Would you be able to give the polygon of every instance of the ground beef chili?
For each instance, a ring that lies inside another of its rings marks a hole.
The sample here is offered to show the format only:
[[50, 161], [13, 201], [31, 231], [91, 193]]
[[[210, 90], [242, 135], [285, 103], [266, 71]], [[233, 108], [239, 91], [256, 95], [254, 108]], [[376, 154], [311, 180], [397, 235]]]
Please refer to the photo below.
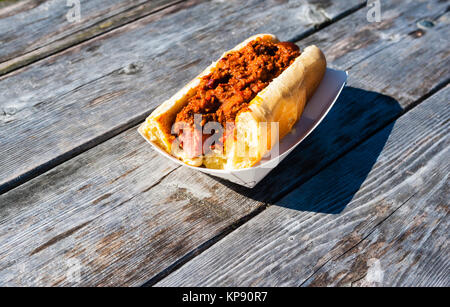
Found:
[[300, 54], [299, 48], [295, 44], [288, 42], [273, 43], [256, 38], [240, 50], [229, 53], [218, 62], [214, 71], [203, 77], [196, 89], [196, 94], [188, 100], [188, 104], [176, 115], [176, 122], [183, 122], [189, 125], [194, 125], [194, 114], [201, 114], [201, 127], [211, 121], [218, 122], [225, 128], [227, 122], [234, 122], [237, 115], [240, 111], [245, 110], [251, 100], [275, 78], [281, 74]]

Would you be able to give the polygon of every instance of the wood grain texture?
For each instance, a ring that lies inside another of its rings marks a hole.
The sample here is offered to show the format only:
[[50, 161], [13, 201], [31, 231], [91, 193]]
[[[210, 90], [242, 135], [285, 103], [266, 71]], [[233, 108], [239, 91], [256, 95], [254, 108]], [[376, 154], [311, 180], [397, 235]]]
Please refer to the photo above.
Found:
[[0, 9], [2, 9], [2, 10], [8, 7], [11, 7], [9, 8], [7, 9], [11, 11], [15, 10], [10, 8], [12, 7], [12, 6], [18, 2], [15, 0], [3, 0], [1, 1], [0, 2]]
[[[341, 69], [348, 69], [364, 61], [370, 56], [374, 56], [385, 49], [393, 49], [400, 42], [413, 42], [413, 46], [421, 43], [426, 36], [433, 36], [433, 46], [440, 48], [447, 45], [444, 37], [432, 35], [440, 27], [449, 26], [448, 4], [444, 1], [413, 1], [390, 0], [382, 1], [381, 22], [367, 22], [368, 8], [363, 9], [340, 21], [337, 26], [333, 25], [324, 31], [320, 31], [304, 39], [302, 43], [306, 45], [314, 43], [319, 45], [324, 51], [334, 68]], [[396, 67], [401, 63], [409, 69], [416, 69], [413, 63], [421, 63], [420, 59], [407, 61], [402, 58], [404, 51], [400, 49], [395, 57], [384, 59], [390, 61]], [[439, 59], [444, 59], [449, 53], [444, 53]], [[428, 21], [428, 27], [422, 26], [424, 21]]]
[[8, 90], [0, 92], [0, 153], [4, 167], [0, 170], [0, 191], [8, 189], [46, 170], [139, 122], [156, 106], [173, 94], [223, 52], [252, 34], [263, 32], [273, 32], [279, 34], [281, 39], [293, 38], [359, 5], [363, 1], [340, 2], [318, 9], [316, 5], [302, 1], [284, 2], [283, 1], [249, 1], [216, 1], [204, 3], [188, 1], [178, 4], [100, 36], [0, 78], [0, 87]]
[[[449, 215], [448, 196], [450, 192], [448, 174], [433, 187], [428, 187], [425, 192], [420, 191], [395, 212], [360, 243], [336, 259], [328, 263], [304, 283], [305, 286], [373, 286], [418, 287], [430, 286], [450, 287], [450, 250], [448, 245]], [[445, 159], [449, 160], [450, 156], [448, 150]]]
[[[387, 127], [341, 158], [295, 190], [204, 252], [161, 281], [157, 286], [299, 286], [312, 279], [311, 284], [329, 285], [340, 284], [346, 285], [369, 275], [368, 282], [372, 282], [380, 265], [387, 278], [377, 279], [381, 285], [404, 285], [409, 283], [416, 285], [446, 285], [450, 283], [448, 272], [449, 261], [447, 241], [448, 209], [448, 182], [450, 150], [450, 105], [441, 103], [450, 99], [450, 87], [446, 87], [400, 118], [393, 127]], [[364, 170], [371, 159], [377, 160], [368, 175]], [[388, 140], [379, 156], [375, 153], [387, 136]]]
[[[401, 114], [401, 108], [395, 100], [377, 93], [356, 88], [348, 87], [334, 109], [316, 131], [299, 150], [292, 154], [292, 164], [281, 166], [272, 173], [280, 182], [268, 180], [250, 191], [183, 168], [168, 174], [172, 169], [166, 160], [157, 159], [146, 144], [141, 143], [134, 129], [118, 136], [22, 186], [7, 193], [1, 199], [3, 216], [0, 233], [15, 233], [31, 247], [22, 250], [11, 245], [18, 238], [2, 237], [1, 251], [8, 242], [9, 252], [0, 257], [5, 278], [1, 284], [70, 284], [66, 279], [67, 259], [81, 259], [83, 270], [81, 284], [98, 285], [112, 284], [136, 285], [153, 278], [157, 279], [207, 247], [247, 216], [252, 214], [272, 199], [271, 192], [294, 186], [300, 181], [305, 181], [353, 146]], [[441, 67], [426, 66], [422, 72], [423, 78], [430, 78], [436, 85], [444, 79], [434, 76]], [[219, 202], [233, 214], [233, 218], [221, 217], [215, 223], [210, 217], [218, 216], [216, 207]], [[102, 239], [115, 249], [108, 254], [97, 253]], [[396, 91], [409, 90], [405, 85], [395, 82], [396, 77], [392, 73], [389, 78]], [[103, 210], [94, 215], [92, 205], [101, 206], [104, 202], [111, 211], [102, 216]], [[22, 267], [33, 273], [22, 281], [18, 276]], [[419, 84], [415, 75], [409, 75], [406, 84]], [[134, 168], [144, 163], [150, 163], [142, 172], [135, 173]], [[166, 217], [171, 217], [168, 231], [156, 232], [167, 223]], [[143, 182], [145, 187], [135, 189], [132, 183]], [[417, 61], [426, 59], [429, 51], [424, 48], [424, 54]], [[184, 206], [175, 208], [176, 214], [171, 211], [175, 203], [180, 203]], [[405, 100], [403, 106], [413, 105], [416, 101]], [[144, 196], [140, 196], [141, 191], [153, 186]], [[424, 87], [420, 90], [425, 93], [433, 88]], [[202, 194], [210, 189], [218, 189], [210, 194]], [[356, 73], [359, 66], [355, 66], [350, 73]], [[433, 50], [431, 54], [439, 54], [442, 50]], [[133, 201], [122, 203], [134, 195]], [[152, 261], [143, 256], [147, 254], [152, 256]], [[57, 206], [58, 214], [50, 209]], [[283, 171], [292, 179], [287, 181]], [[194, 225], [192, 232], [185, 230]], [[183, 248], [173, 250], [177, 244]], [[74, 246], [80, 242], [82, 249]], [[47, 218], [40, 221], [36, 216]], [[130, 239], [130, 244], [121, 244]], [[119, 156], [113, 155], [119, 149]], [[158, 168], [150, 162], [154, 160]], [[48, 276], [44, 280], [38, 276]], [[138, 206], [140, 214], [135, 213]], [[163, 178], [160, 183], [156, 178]]]
[[[260, 187], [248, 192], [248, 197], [272, 203], [277, 200], [294, 186], [302, 183], [342, 154], [376, 131], [402, 114], [403, 109], [408, 109], [429, 92], [441, 88], [450, 80], [450, 52], [445, 37], [450, 36], [449, 17], [446, 4], [438, 1], [429, 2], [403, 1], [383, 1], [383, 16], [392, 18], [390, 22], [368, 23], [366, 19], [367, 9], [358, 11], [300, 42], [301, 46], [316, 44], [323, 49], [329, 60], [329, 66], [349, 71], [348, 87], [344, 91], [334, 107], [317, 129], [267, 177], [260, 183]], [[414, 37], [408, 34], [419, 29], [417, 23], [422, 20], [431, 20], [435, 25], [420, 37]], [[358, 37], [358, 43], [356, 47], [353, 37]], [[395, 32], [396, 40], [391, 39]]]
[[[0, 197], [0, 285], [83, 285], [96, 286], [119, 285], [141, 285], [151, 277], [162, 272], [170, 265], [222, 231], [236, 220], [246, 215], [261, 204], [244, 199], [237, 193], [230, 193], [225, 187], [205, 176], [168, 162], [153, 151], [134, 128], [61, 165]], [[71, 280], [66, 277], [74, 261], [80, 268], [81, 280]]]
[[0, 51], [0, 75], [43, 58], [47, 56], [122, 25], [162, 8], [181, 1], [159, 0], [147, 2], [140, 0], [80, 1], [80, 21], [70, 21], [66, 16], [73, 6], [68, 6], [66, 0], [45, 1], [35, 0], [16, 1], [16, 2], [0, 9], [0, 40], [2, 47]]

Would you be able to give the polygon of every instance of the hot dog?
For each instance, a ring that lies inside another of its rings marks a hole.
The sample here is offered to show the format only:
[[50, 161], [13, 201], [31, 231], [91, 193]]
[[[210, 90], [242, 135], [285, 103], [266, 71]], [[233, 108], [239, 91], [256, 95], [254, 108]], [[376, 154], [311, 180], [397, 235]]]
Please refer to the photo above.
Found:
[[315, 46], [308, 46], [302, 53], [296, 45], [288, 42], [281, 42], [272, 34], [260, 34], [251, 37], [223, 55], [219, 60], [213, 63], [183, 88], [153, 111], [139, 128], [140, 133], [147, 139], [189, 165], [220, 169], [239, 169], [253, 166], [260, 161], [265, 154], [290, 131], [301, 115], [308, 100], [313, 94], [323, 77], [326, 69], [326, 60], [320, 49]]

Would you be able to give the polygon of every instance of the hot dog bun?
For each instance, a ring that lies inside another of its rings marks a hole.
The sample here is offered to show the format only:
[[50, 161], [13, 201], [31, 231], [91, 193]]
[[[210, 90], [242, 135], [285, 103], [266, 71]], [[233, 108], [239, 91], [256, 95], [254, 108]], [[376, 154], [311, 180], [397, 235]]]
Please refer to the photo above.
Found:
[[[224, 151], [215, 150], [203, 156], [193, 158], [186, 155], [178, 146], [172, 147], [174, 137], [171, 134], [171, 128], [177, 115], [195, 93], [195, 89], [199, 84], [202, 77], [211, 73], [216, 66], [218, 61], [213, 63], [172, 97], [159, 106], [146, 120], [139, 128], [139, 132], [149, 140], [189, 165], [220, 169], [237, 169], [250, 167], [258, 163], [265, 154], [277, 142], [290, 132], [293, 126], [301, 116], [307, 101], [313, 94], [323, 77], [326, 69], [326, 60], [320, 49], [315, 46], [308, 46], [295, 60], [291, 65], [277, 77], [252, 100], [247, 109], [236, 116], [235, 125], [235, 137], [227, 139]], [[260, 34], [251, 37], [241, 43], [231, 50], [223, 54], [221, 58], [233, 51], [239, 50], [257, 38], [276, 43], [280, 41], [272, 34]], [[278, 132], [273, 130], [275, 126], [270, 123], [278, 123]]]

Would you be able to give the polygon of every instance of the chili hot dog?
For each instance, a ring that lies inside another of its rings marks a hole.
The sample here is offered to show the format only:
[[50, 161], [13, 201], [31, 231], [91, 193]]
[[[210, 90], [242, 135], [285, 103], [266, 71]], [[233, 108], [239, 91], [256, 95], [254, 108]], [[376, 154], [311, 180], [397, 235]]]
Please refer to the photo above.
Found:
[[261, 34], [251, 37], [223, 55], [218, 61], [213, 63], [198, 76], [156, 109], [138, 129], [143, 136], [166, 151], [189, 165], [220, 169], [237, 169], [250, 167], [258, 163], [267, 152], [288, 133], [299, 119], [307, 102], [323, 78], [326, 68], [326, 59], [318, 47], [312, 45], [301, 52], [295, 44], [288, 42], [279, 42], [275, 36], [270, 34]]

